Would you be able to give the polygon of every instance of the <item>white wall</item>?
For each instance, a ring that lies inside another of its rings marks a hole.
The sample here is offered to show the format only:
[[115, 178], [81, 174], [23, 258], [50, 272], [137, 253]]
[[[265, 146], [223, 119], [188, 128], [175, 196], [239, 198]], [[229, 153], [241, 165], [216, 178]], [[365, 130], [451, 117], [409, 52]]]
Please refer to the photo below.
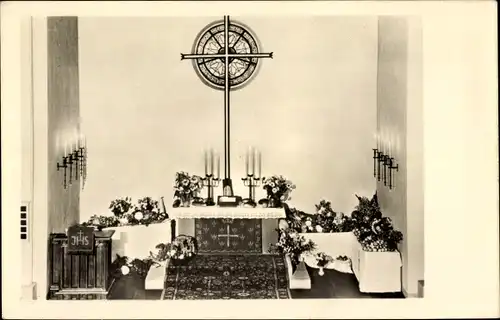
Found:
[[402, 257], [403, 264], [402, 271], [402, 283], [404, 292], [409, 296], [416, 296], [418, 280], [424, 280], [424, 240], [423, 155], [423, 141], [422, 86], [422, 45], [420, 20], [411, 18], [385, 16], [379, 18], [378, 95], [378, 126], [386, 141], [390, 141], [393, 146], [391, 155], [395, 160], [399, 168], [394, 177], [395, 188], [391, 190], [380, 181], [377, 187], [382, 212], [393, 220], [395, 227], [403, 233], [404, 238], [399, 247]]
[[[247, 194], [240, 181], [244, 168], [242, 157], [250, 144], [263, 150], [263, 175], [282, 174], [293, 180], [297, 186], [290, 204], [311, 212], [322, 197], [331, 200], [335, 209], [350, 213], [357, 201], [353, 194], [371, 195], [375, 187], [372, 175], [371, 151], [376, 121], [377, 17], [296, 17], [278, 18], [232, 17], [250, 26], [259, 37], [263, 51], [274, 51], [274, 59], [263, 61], [260, 71], [252, 83], [232, 94], [232, 177], [236, 193]], [[218, 18], [115, 18], [81, 17], [79, 21], [80, 104], [83, 130], [87, 136], [89, 160], [87, 185], [81, 196], [81, 219], [85, 220], [93, 214], [107, 214], [109, 202], [118, 197], [165, 196], [168, 205], [172, 196], [172, 183], [175, 172], [181, 170], [200, 174], [203, 169], [202, 149], [209, 146], [223, 151], [223, 94], [202, 84], [188, 61], [180, 61], [180, 52], [188, 53], [198, 32], [207, 24]]]
[[[27, 204], [29, 208], [33, 201], [33, 119], [32, 100], [33, 96], [32, 91], [32, 42], [32, 30], [31, 19], [28, 18], [22, 21], [21, 38], [21, 62], [21, 80], [22, 86], [21, 105], [21, 151], [22, 155], [21, 174], [21, 202]], [[33, 282], [32, 267], [33, 261], [32, 252], [33, 246], [31, 216], [28, 216], [28, 239], [24, 241], [22, 251], [23, 255], [22, 268], [23, 269], [21, 281], [23, 285], [29, 285]]]

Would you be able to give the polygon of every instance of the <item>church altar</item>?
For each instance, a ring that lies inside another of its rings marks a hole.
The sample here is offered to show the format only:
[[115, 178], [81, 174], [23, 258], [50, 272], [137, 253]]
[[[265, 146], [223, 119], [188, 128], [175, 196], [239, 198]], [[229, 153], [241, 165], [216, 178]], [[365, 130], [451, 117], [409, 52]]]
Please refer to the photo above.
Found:
[[253, 253], [257, 254], [268, 253], [269, 245], [278, 241], [277, 235], [278, 219], [286, 217], [284, 208], [270, 208], [222, 207], [214, 206], [198, 207], [194, 206], [192, 207], [186, 207], [172, 208], [169, 212], [170, 218], [176, 220], [176, 235], [182, 234], [195, 237], [198, 243], [198, 249], [200, 253]]
[[210, 218], [233, 219], [278, 219], [286, 217], [284, 208], [266, 208], [258, 207], [254, 208], [242, 207], [229, 207], [207, 206], [194, 206], [190, 207], [184, 207], [172, 208], [169, 212], [170, 219], [185, 219], [202, 218], [206, 219]]

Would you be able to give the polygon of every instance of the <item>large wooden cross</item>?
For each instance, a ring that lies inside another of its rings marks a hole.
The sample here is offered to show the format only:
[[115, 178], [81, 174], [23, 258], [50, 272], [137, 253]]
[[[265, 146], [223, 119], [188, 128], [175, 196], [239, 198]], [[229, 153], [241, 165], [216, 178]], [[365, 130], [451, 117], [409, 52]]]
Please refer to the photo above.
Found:
[[[225, 196], [233, 196], [232, 186], [230, 172], [230, 93], [231, 89], [230, 84], [230, 79], [229, 68], [230, 60], [242, 58], [273, 58], [273, 53], [237, 53], [229, 47], [229, 27], [230, 25], [229, 16], [224, 16], [224, 45], [223, 50], [216, 54], [181, 54], [181, 60], [188, 59], [210, 59], [208, 58], [217, 59], [221, 59], [224, 63], [224, 74], [225, 78], [224, 83], [224, 147], [225, 151], [224, 156], [224, 172], [223, 191]], [[237, 43], [235, 42], [233, 46]]]

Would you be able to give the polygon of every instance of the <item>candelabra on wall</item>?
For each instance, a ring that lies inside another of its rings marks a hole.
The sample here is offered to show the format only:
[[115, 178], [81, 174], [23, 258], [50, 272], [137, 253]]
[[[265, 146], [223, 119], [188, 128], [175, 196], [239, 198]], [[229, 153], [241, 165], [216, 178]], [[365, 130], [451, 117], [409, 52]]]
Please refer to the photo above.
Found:
[[84, 186], [87, 174], [87, 150], [85, 138], [83, 135], [76, 135], [77, 138], [73, 140], [67, 139], [63, 136], [57, 136], [57, 147], [61, 146], [60, 140], [67, 140], [64, 144], [64, 154], [61, 160], [57, 162], [57, 171], [63, 171], [63, 188], [65, 189], [72, 185], [73, 181], [77, 181], [82, 177], [82, 190]]
[[394, 174], [393, 170], [398, 171], [399, 167], [396, 163], [395, 158], [389, 155], [393, 153], [390, 139], [386, 144], [385, 136], [381, 137], [376, 133], [377, 148], [372, 149], [373, 153], [373, 171], [374, 177], [376, 177], [378, 181], [383, 181], [384, 185], [390, 189], [394, 189]]

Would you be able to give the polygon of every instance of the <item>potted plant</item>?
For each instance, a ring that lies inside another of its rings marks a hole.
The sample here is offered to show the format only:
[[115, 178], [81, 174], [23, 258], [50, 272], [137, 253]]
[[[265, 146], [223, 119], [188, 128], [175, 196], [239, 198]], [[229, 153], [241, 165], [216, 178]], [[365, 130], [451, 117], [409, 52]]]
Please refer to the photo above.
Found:
[[169, 257], [168, 252], [168, 248], [169, 250], [168, 244], [163, 243], [159, 243], [159, 244], [155, 246], [156, 252], [154, 252], [150, 251], [150, 258], [155, 266], [158, 267], [164, 267]]
[[328, 255], [323, 252], [320, 252], [315, 255], [315, 256], [317, 263], [318, 268], [319, 266], [319, 275], [322, 276], [324, 275], [324, 267], [329, 264], [333, 260], [331, 256]]
[[379, 252], [396, 251], [399, 243], [403, 240], [403, 236], [401, 232], [394, 229], [391, 219], [387, 217], [383, 217], [379, 207], [376, 193], [371, 199], [357, 196], [359, 203], [351, 215], [353, 223], [353, 231], [364, 251]]
[[164, 248], [166, 257], [176, 266], [185, 265], [192, 259], [196, 256], [197, 252], [197, 244], [195, 238], [189, 236], [183, 235], [179, 235], [172, 242], [167, 244]]
[[310, 240], [307, 240], [296, 232], [290, 229], [284, 230], [276, 229], [279, 234], [279, 241], [275, 244], [271, 244], [269, 250], [272, 253], [277, 253], [281, 254], [288, 255], [291, 261], [294, 270], [303, 257], [304, 254], [312, 252], [316, 247], [315, 243]]
[[186, 172], [181, 171], [176, 173], [174, 184], [174, 198], [176, 199], [174, 202], [174, 206], [189, 207], [191, 203], [191, 200], [193, 200], [201, 190], [203, 187], [203, 181], [201, 177], [196, 175], [191, 176]]
[[124, 225], [128, 224], [129, 221], [128, 216], [129, 211], [133, 208], [133, 205], [130, 197], [126, 197], [124, 198], [120, 198], [112, 201], [110, 204], [109, 208], [120, 223], [120, 224]]
[[338, 256], [337, 256], [334, 262], [334, 269], [340, 272], [347, 273], [351, 273], [351, 259], [344, 255], [340, 255]]
[[295, 187], [296, 187], [291, 181], [280, 175], [275, 175], [271, 177], [266, 179], [265, 179], [263, 184], [263, 188], [266, 192], [268, 201], [267, 206], [275, 208], [278, 207], [282, 207], [284, 202], [291, 199], [290, 194]]

